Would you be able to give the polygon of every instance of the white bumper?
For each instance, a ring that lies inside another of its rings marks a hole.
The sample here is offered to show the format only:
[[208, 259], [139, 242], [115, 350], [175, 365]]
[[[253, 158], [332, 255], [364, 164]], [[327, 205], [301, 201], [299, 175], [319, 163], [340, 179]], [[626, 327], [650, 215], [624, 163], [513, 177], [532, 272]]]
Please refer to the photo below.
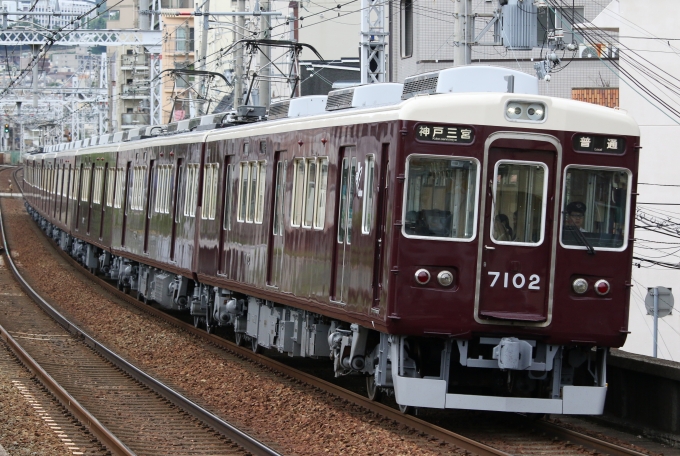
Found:
[[603, 413], [607, 387], [563, 386], [561, 399], [545, 399], [491, 396], [456, 394], [447, 394], [447, 388], [446, 381], [437, 379], [403, 377], [392, 373], [396, 402], [401, 405], [417, 407], [446, 409], [444, 408], [512, 412], [562, 414], [598, 415]]

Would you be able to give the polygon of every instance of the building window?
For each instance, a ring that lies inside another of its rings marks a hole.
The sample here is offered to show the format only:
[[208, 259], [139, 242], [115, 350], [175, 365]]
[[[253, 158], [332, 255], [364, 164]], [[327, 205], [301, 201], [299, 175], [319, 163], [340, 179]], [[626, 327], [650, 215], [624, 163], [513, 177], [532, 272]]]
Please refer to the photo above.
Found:
[[401, 56], [405, 58], [407, 57], [411, 57], [413, 53], [413, 0], [401, 0], [400, 4], [401, 28], [401, 34], [400, 38], [401, 44]]
[[581, 23], [585, 21], [584, 14], [584, 7], [577, 7], [575, 8], [561, 8], [557, 9], [547, 8], [538, 11], [537, 16], [537, 39], [538, 47], [548, 43], [548, 33], [557, 28], [561, 28], [565, 34], [563, 40], [566, 44], [571, 43], [584, 42], [573, 35], [573, 24]]

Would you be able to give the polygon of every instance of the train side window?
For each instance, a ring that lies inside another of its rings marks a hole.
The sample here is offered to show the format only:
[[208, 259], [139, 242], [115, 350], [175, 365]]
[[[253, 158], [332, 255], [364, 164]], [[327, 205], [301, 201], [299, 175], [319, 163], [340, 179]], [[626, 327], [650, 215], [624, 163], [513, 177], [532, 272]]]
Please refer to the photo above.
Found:
[[576, 249], [587, 249], [589, 245], [596, 250], [610, 250], [621, 251], [627, 249], [628, 231], [630, 216], [630, 197], [632, 176], [629, 170], [573, 165], [565, 169], [561, 224], [561, 243], [565, 248]]
[[303, 201], [304, 209], [303, 227], [308, 228], [312, 227], [314, 216], [316, 196], [317, 178], [317, 166], [316, 159], [307, 160], [306, 167], [306, 180], [305, 193]]
[[117, 171], [117, 178], [115, 194], [114, 205], [115, 208], [121, 208], [124, 195], [125, 175], [125, 170], [123, 167], [119, 167]]
[[216, 212], [216, 201], [218, 182], [219, 163], [209, 163], [204, 166], [204, 181], [202, 201], [202, 213], [201, 218], [204, 219], [214, 220]]
[[323, 229], [325, 223], [326, 203], [326, 199], [328, 175], [328, 158], [319, 158], [319, 163], [318, 167], [319, 173], [317, 188], [316, 205], [314, 221], [314, 229]]
[[245, 221], [246, 210], [247, 206], [247, 195], [249, 186], [248, 185], [250, 173], [249, 170], [249, 162], [240, 162], [240, 180], [238, 200], [238, 208], [237, 221], [241, 222]]
[[198, 188], [199, 173], [198, 164], [187, 164], [187, 176], [185, 190], [184, 215], [188, 217], [195, 217], [196, 211]]
[[60, 194], [60, 185], [61, 171], [62, 170], [57, 167], [55, 170], [56, 177], [55, 190], [55, 195], [59, 196]]
[[95, 204], [101, 204], [101, 189], [102, 181], [103, 167], [96, 167], [94, 173], [94, 188], [92, 198], [92, 202]]
[[113, 206], [114, 188], [114, 180], [116, 176], [116, 168], [107, 168], [106, 189], [106, 206], [110, 207]]
[[83, 202], [88, 202], [89, 196], [90, 180], [90, 176], [91, 170], [88, 166], [87, 168], [83, 168], [82, 175], [81, 196], [80, 200]]
[[545, 217], [547, 198], [548, 169], [544, 163], [536, 162], [526, 162], [500, 161], [496, 164], [494, 184], [493, 215], [494, 219], [490, 227], [493, 243], [503, 244], [508, 243], [530, 245], [540, 245], [544, 238]]
[[294, 169], [293, 192], [291, 200], [291, 225], [298, 228], [301, 224], [303, 210], [303, 196], [305, 185], [305, 159], [296, 159], [294, 162]]
[[170, 200], [172, 192], [172, 181], [174, 174], [174, 164], [165, 165], [165, 181], [163, 197], [162, 206], [162, 212], [166, 214], [170, 214]]
[[431, 239], [470, 241], [474, 238], [476, 226], [476, 211], [478, 195], [479, 164], [477, 160], [466, 157], [449, 157], [411, 154], [407, 160], [406, 183], [404, 197], [402, 234], [407, 237]]
[[373, 219], [374, 186], [375, 172], [375, 155], [369, 155], [366, 157], [365, 170], [364, 189], [362, 215], [362, 234], [369, 234], [371, 230]]

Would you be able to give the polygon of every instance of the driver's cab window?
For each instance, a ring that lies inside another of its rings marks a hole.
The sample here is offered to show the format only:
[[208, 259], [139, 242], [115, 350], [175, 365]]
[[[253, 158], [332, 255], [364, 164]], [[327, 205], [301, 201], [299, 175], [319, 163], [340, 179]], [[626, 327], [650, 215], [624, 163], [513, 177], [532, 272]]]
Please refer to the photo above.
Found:
[[562, 216], [562, 229], [561, 242], [566, 248], [597, 249], [609, 249], [624, 250], [627, 244], [626, 234], [629, 216], [630, 182], [630, 171], [622, 169], [608, 169], [571, 166], [566, 169], [565, 177]]
[[514, 244], [537, 245], [542, 243], [544, 236], [547, 184], [547, 168], [545, 164], [538, 162], [499, 161], [495, 168], [495, 177], [493, 185], [493, 218], [491, 222], [491, 239], [496, 243], [501, 244], [510, 243]]

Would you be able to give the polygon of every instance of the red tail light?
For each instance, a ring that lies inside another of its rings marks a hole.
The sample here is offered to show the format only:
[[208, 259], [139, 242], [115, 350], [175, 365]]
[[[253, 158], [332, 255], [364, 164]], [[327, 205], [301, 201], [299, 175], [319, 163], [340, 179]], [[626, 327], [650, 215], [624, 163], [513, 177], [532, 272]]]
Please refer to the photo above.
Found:
[[597, 294], [601, 296], [603, 296], [609, 293], [610, 289], [610, 285], [607, 280], [601, 279], [596, 282], [594, 288]]
[[415, 280], [421, 285], [425, 285], [430, 281], [431, 277], [430, 272], [425, 269], [420, 269], [416, 271], [415, 276]]

